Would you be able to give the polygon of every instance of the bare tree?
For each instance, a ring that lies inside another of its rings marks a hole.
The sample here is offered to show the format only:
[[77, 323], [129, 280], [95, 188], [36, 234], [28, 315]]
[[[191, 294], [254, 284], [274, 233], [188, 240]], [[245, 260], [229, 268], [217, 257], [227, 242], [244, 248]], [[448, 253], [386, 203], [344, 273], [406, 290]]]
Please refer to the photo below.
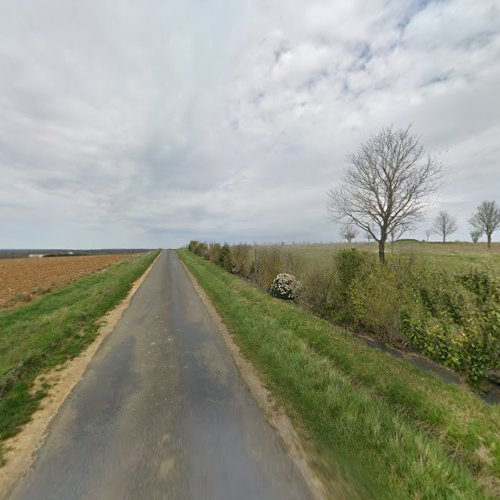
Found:
[[455, 232], [458, 228], [456, 221], [449, 213], [445, 211], [441, 211], [435, 219], [434, 221], [433, 230], [436, 233], [442, 236], [443, 242], [446, 242], [447, 237]]
[[493, 232], [500, 227], [500, 208], [496, 205], [495, 201], [484, 201], [477, 207], [477, 211], [469, 221], [475, 230], [486, 233], [488, 249], [491, 247], [491, 241]]
[[431, 229], [426, 229], [425, 231], [426, 241], [428, 242], [430, 237], [433, 232], [433, 230]]
[[482, 230], [474, 229], [470, 231], [470, 235], [473, 242], [473, 243], [477, 243], [479, 239], [482, 235]]
[[352, 224], [348, 224], [342, 227], [341, 234], [342, 238], [347, 240], [348, 243], [351, 244], [352, 240], [355, 239], [358, 233], [354, 226]]
[[380, 262], [385, 263], [385, 246], [387, 239], [392, 232], [403, 226], [410, 228], [421, 217], [426, 204], [426, 197], [437, 189], [437, 180], [441, 170], [436, 161], [426, 154], [419, 138], [411, 133], [410, 127], [400, 130], [395, 130], [388, 126], [361, 144], [359, 151], [351, 155], [349, 159], [350, 166], [345, 173], [343, 186], [328, 192], [328, 211], [334, 221], [353, 224], [369, 234], [378, 244]]

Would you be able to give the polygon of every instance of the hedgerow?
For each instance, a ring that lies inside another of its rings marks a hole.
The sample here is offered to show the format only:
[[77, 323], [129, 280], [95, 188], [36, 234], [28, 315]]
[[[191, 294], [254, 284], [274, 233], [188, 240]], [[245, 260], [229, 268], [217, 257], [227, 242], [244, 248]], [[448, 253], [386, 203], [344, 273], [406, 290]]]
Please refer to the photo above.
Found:
[[[374, 254], [351, 249], [339, 251], [329, 268], [313, 271], [301, 277], [300, 303], [322, 317], [364, 333], [368, 333], [393, 346], [410, 348], [464, 374], [470, 381], [476, 383], [485, 378], [486, 372], [500, 369], [500, 284], [488, 272], [479, 270], [457, 273], [429, 268], [409, 257], [393, 257], [384, 265], [380, 265]], [[284, 276], [300, 269], [300, 264], [283, 253], [277, 246], [253, 248], [249, 245], [207, 245], [192, 241], [188, 246], [189, 250], [246, 279], [251, 279], [275, 296], [286, 299], [297, 299], [297, 294], [284, 285]]]

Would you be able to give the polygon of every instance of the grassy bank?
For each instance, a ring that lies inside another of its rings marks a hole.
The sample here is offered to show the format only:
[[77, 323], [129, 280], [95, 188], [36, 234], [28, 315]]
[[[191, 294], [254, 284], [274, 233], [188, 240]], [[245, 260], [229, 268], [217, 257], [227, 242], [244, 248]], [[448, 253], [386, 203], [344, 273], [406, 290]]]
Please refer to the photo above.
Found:
[[126, 297], [134, 281], [142, 275], [159, 252], [150, 252], [136, 256], [114, 265], [100, 272], [77, 280], [71, 284], [55, 292], [16, 309], [0, 311], [0, 442], [14, 435], [28, 421], [46, 392], [46, 388], [42, 388], [35, 393], [30, 392], [30, 388], [35, 378], [49, 368], [56, 366], [77, 355], [95, 338], [100, 324], [100, 318]]
[[369, 348], [334, 326], [290, 304], [271, 297], [209, 262], [186, 251], [179, 254], [211, 299], [239, 346], [258, 371], [266, 384], [285, 407], [308, 445], [317, 470], [326, 481], [338, 482], [340, 477], [356, 489], [361, 498], [487, 498], [497, 495], [500, 482], [500, 439], [498, 432], [500, 408], [487, 405], [465, 388], [446, 385], [435, 377], [402, 360]]

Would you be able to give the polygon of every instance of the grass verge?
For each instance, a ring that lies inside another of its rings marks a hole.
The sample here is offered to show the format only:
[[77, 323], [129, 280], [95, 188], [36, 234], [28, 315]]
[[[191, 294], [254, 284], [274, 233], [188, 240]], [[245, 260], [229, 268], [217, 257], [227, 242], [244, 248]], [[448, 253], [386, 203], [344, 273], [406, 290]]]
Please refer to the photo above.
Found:
[[264, 382], [288, 412], [311, 452], [314, 466], [327, 483], [332, 480], [332, 472], [340, 467], [342, 474], [362, 498], [493, 498], [500, 492], [500, 437], [498, 433], [500, 409], [486, 404], [466, 388], [445, 384], [434, 376], [388, 354], [370, 349], [355, 338], [332, 325], [290, 304], [271, 297], [203, 259], [183, 250], [178, 253], [212, 301], [238, 345], [259, 372]]
[[[67, 286], [24, 306], [11, 310], [0, 311], [0, 443], [17, 433], [29, 419], [46, 393], [47, 387], [43, 386], [35, 392], [31, 391], [32, 384], [36, 377], [48, 369], [61, 364], [77, 355], [95, 338], [104, 315], [126, 297], [133, 284], [146, 270], [158, 254], [157, 251], [138, 255], [114, 265], [104, 270], [77, 280]], [[0, 446], [0, 463], [2, 458], [2, 450]]]

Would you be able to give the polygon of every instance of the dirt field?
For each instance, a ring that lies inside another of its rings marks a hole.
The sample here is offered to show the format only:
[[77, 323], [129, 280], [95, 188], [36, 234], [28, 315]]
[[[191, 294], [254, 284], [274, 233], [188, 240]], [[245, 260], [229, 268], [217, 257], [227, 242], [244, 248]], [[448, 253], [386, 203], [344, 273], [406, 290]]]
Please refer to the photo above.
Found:
[[39, 258], [0, 259], [0, 307], [10, 307], [27, 302], [38, 296], [49, 292], [53, 289], [63, 286], [77, 278], [96, 272], [114, 263], [127, 258], [133, 254], [114, 254], [108, 255]]

